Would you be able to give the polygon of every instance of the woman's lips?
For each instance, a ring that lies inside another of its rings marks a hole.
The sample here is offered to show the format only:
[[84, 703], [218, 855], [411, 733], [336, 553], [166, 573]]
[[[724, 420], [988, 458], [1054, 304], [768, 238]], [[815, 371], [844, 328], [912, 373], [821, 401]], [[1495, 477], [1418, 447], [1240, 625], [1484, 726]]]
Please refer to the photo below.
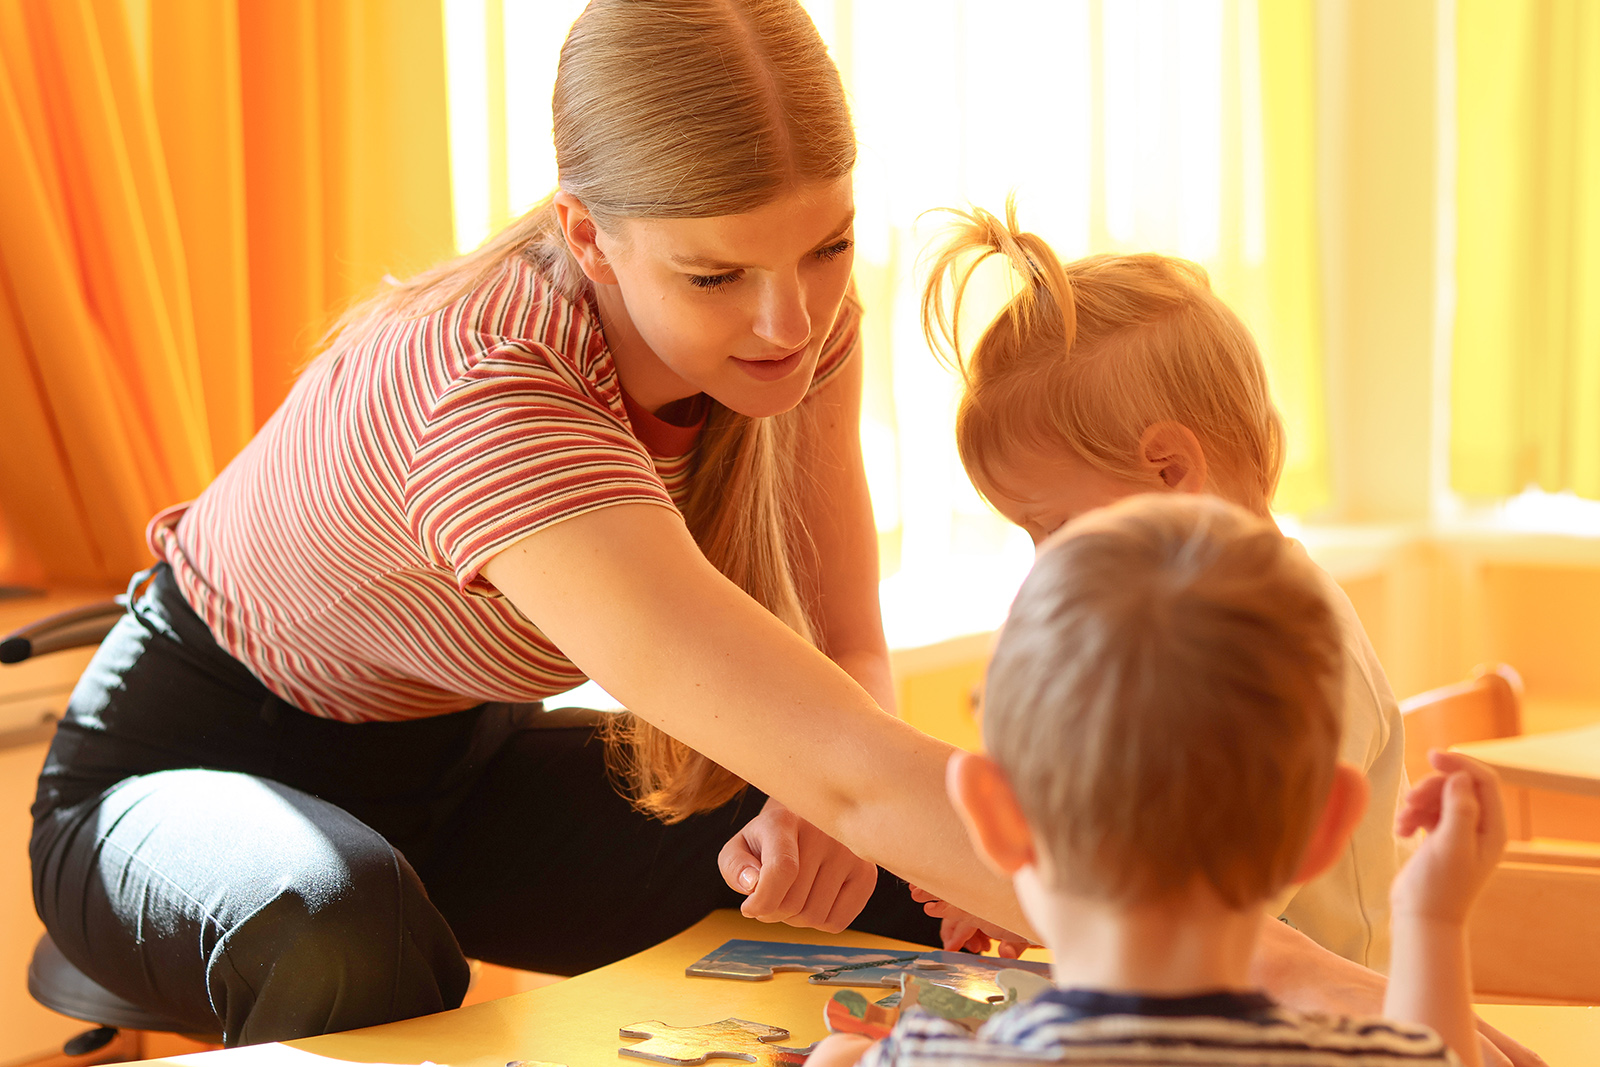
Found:
[[779, 359], [745, 359], [734, 356], [735, 362], [748, 374], [760, 381], [774, 381], [785, 377], [799, 366], [805, 355], [805, 349], [801, 348]]

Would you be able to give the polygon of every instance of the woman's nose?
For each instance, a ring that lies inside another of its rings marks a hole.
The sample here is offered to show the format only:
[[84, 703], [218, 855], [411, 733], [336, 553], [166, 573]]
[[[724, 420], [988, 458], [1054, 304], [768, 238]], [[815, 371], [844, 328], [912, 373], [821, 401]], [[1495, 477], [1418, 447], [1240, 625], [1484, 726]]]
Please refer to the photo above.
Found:
[[811, 325], [804, 292], [797, 279], [778, 279], [765, 288], [754, 326], [756, 334], [778, 349], [789, 351], [805, 345], [810, 338]]

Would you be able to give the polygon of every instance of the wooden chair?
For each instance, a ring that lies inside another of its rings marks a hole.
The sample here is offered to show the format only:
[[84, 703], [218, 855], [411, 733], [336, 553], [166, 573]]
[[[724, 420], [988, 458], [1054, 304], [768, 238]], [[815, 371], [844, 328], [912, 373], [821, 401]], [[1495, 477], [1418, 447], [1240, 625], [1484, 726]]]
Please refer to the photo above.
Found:
[[1415, 695], [1400, 703], [1405, 733], [1405, 762], [1408, 775], [1414, 784], [1434, 773], [1426, 758], [1429, 749], [1444, 749], [1458, 743], [1516, 736], [1523, 732], [1521, 708], [1523, 688], [1520, 676], [1509, 665], [1497, 664], [1479, 665], [1468, 680]]
[[[1522, 733], [1521, 705], [1523, 688], [1520, 676], [1510, 665], [1496, 663], [1477, 666], [1467, 680], [1412, 696], [1400, 703], [1405, 737], [1405, 767], [1413, 785], [1434, 773], [1426, 755], [1432, 749], [1446, 749], [1458, 743], [1517, 736]], [[1526, 790], [1503, 786], [1502, 790], [1512, 839], [1525, 840], [1531, 836]]]

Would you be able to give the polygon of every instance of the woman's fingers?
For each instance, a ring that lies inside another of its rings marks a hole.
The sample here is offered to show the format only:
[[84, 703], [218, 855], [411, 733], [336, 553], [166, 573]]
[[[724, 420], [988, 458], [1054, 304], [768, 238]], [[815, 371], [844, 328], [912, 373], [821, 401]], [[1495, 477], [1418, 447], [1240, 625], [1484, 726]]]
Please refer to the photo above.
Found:
[[783, 907], [804, 872], [797, 841], [791, 839], [786, 841], [764, 841], [760, 858], [761, 864], [755, 889], [750, 893], [741, 907], [742, 915], [766, 921], [779, 921], [793, 914], [793, 910], [785, 912]]
[[836, 896], [825, 924], [818, 927], [829, 932], [838, 932], [847, 928], [861, 912], [874, 892], [878, 875], [877, 865], [863, 861], [854, 866]]
[[755, 889], [759, 880], [761, 861], [745, 831], [741, 831], [727, 842], [719, 854], [718, 861], [719, 870], [728, 886], [738, 892], [748, 894]]
[[770, 799], [762, 812], [727, 843], [719, 856], [719, 868], [729, 886], [747, 895], [740, 913], [767, 922], [780, 922], [838, 932], [855, 920], [876, 886], [877, 866], [857, 857], [844, 846]]

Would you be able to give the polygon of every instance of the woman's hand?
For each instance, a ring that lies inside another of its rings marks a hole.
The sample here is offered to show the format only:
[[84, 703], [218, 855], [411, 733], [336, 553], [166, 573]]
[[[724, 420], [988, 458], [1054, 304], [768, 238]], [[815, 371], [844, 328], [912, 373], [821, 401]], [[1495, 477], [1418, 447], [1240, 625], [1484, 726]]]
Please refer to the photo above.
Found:
[[912, 884], [910, 888], [913, 899], [924, 904], [925, 914], [941, 919], [941, 940], [946, 951], [964, 951], [982, 953], [988, 950], [993, 942], [998, 942], [997, 955], [1006, 958], [1016, 959], [1032, 944], [1026, 938], [995, 924], [986, 922]]
[[774, 799], [769, 799], [759, 814], [725, 845], [719, 856], [719, 868], [728, 886], [748, 896], [740, 910], [746, 917], [833, 932], [844, 930], [857, 916], [873, 893], [877, 877], [877, 865], [862, 859]]

